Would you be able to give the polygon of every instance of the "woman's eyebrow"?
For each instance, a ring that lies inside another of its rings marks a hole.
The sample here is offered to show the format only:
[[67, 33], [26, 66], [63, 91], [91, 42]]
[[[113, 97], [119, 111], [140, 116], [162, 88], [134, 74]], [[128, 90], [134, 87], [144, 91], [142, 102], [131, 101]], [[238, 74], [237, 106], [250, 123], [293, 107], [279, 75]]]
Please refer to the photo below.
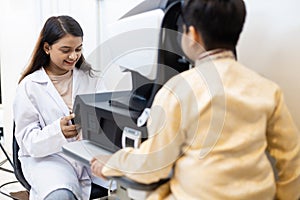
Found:
[[83, 46], [83, 44], [81, 44], [76, 48], [79, 48]]
[[[64, 49], [62, 48], [67, 49], [65, 48], [69, 49], [73, 47], [67, 46], [63, 46], [61, 47], [60, 48], [60, 49]], [[79, 48], [83, 46], [83, 44], [82, 44], [77, 47], [75, 48]]]

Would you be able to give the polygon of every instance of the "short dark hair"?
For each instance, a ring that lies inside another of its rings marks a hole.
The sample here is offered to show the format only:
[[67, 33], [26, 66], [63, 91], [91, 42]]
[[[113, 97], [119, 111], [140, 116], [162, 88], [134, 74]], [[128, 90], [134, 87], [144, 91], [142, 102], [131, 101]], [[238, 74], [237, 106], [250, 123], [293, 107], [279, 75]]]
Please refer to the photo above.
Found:
[[236, 46], [245, 21], [246, 15], [246, 10], [245, 5], [243, 0], [186, 0], [183, 5], [182, 12], [183, 22], [187, 27], [194, 26], [198, 32], [200, 32], [202, 36], [204, 41], [205, 49], [208, 50], [219, 48], [222, 48], [234, 50]]

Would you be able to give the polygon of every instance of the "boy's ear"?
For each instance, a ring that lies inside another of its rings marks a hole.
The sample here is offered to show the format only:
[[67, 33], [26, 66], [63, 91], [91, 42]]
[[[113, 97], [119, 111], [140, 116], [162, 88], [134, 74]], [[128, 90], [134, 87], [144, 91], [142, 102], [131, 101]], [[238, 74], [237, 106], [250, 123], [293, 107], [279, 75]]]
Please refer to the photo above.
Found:
[[194, 26], [189, 26], [189, 31], [191, 35], [192, 39], [198, 43], [202, 44], [203, 46], [203, 40], [201, 35]]
[[46, 41], [43, 46], [43, 49], [47, 55], [49, 54], [50, 46]]

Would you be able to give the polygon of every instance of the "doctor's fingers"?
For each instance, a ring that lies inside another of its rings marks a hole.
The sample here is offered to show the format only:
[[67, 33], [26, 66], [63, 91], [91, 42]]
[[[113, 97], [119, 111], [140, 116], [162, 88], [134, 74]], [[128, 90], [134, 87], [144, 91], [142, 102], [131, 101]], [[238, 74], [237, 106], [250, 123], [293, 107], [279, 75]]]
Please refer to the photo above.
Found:
[[62, 123], [60, 124], [65, 124], [65, 125], [69, 124], [69, 121], [75, 118], [75, 114], [73, 113], [70, 115], [62, 117], [60, 122]]
[[77, 131], [70, 131], [68, 132], [63, 132], [63, 133], [65, 137], [65, 138], [69, 138], [76, 137], [78, 135]]
[[61, 125], [61, 129], [65, 137], [68, 138], [73, 137], [78, 135], [78, 133], [76, 129], [76, 127], [77, 126], [73, 125], [64, 126], [66, 125], [62, 126]]

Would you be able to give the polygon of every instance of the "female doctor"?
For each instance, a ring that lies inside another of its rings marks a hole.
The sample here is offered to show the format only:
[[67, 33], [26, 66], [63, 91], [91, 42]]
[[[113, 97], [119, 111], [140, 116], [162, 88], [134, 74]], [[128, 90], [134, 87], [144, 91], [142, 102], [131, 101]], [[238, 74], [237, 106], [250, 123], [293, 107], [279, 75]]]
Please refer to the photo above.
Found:
[[15, 137], [20, 147], [19, 156], [25, 178], [31, 186], [30, 195], [30, 199], [43, 199], [48, 200], [53, 199], [57, 200], [62, 199], [85, 199], [89, 199], [91, 187], [91, 176], [90, 169], [85, 167], [81, 164], [65, 156], [61, 153], [61, 149], [64, 144], [80, 139], [75, 126], [70, 122], [75, 116], [71, 112], [74, 100], [77, 94], [89, 93], [104, 90], [101, 82], [85, 59], [82, 53], [83, 32], [78, 22], [68, 16], [58, 16], [56, 17], [50, 17], [46, 22], [40, 34], [29, 64], [21, 76], [14, 101], [13, 110], [16, 127]]

